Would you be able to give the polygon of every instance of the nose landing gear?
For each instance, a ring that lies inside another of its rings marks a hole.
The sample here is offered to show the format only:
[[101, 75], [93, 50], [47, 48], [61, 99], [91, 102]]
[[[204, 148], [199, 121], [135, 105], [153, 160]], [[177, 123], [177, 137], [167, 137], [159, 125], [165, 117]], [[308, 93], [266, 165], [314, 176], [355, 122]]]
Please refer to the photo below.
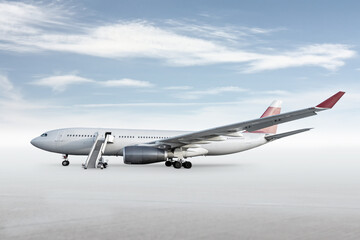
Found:
[[62, 162], [62, 166], [68, 166], [70, 163], [68, 159], [68, 154], [64, 154], [63, 157], [64, 160]]

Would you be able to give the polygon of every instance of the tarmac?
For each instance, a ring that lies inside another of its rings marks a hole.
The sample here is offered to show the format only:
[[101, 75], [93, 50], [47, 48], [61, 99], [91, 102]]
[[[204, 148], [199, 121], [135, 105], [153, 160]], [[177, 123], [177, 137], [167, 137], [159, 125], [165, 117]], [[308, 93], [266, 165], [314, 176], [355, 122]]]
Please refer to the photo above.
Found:
[[326, 239], [360, 239], [360, 165], [355, 151], [339, 152], [322, 149], [310, 149], [314, 154], [296, 149], [289, 149], [281, 154], [273, 155], [268, 153], [280, 152], [278, 147], [272, 148], [267, 146], [246, 152], [227, 156], [192, 158], [193, 169], [177, 169], [165, 167], [163, 163], [139, 166], [123, 165], [122, 158], [110, 157], [108, 169], [82, 169], [81, 164], [86, 157], [70, 157], [71, 166], [65, 167], [61, 166], [61, 156], [27, 146], [20, 150], [8, 148], [3, 156], [0, 171], [0, 240], [17, 239], [159, 239]]

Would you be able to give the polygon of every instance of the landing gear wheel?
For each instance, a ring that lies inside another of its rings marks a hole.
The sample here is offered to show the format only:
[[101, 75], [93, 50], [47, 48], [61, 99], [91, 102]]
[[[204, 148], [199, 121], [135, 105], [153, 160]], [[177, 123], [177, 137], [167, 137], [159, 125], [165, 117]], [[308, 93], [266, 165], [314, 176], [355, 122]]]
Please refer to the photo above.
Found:
[[172, 162], [170, 161], [165, 161], [165, 166], [170, 167], [172, 166]]
[[192, 167], [192, 163], [188, 161], [186, 161], [182, 164], [184, 168], [189, 169]]
[[104, 163], [100, 162], [99, 162], [97, 166], [97, 168], [104, 169], [105, 168]]
[[63, 160], [65, 161], [62, 161], [62, 164], [63, 166], [67, 166], [71, 163], [67, 160]]
[[106, 163], [103, 163], [103, 167], [106, 168], [107, 168], [108, 164], [109, 163], [104, 162]]
[[177, 169], [180, 169], [182, 165], [181, 163], [182, 162], [177, 161], [173, 162], [173, 167]]

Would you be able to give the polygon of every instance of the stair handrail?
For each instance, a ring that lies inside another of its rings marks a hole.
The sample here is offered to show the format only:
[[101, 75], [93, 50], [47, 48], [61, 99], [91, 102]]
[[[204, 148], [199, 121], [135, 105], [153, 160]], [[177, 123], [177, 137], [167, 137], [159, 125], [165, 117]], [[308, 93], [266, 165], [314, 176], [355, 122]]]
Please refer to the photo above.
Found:
[[96, 135], [96, 138], [93, 145], [91, 150], [85, 162], [84, 167], [85, 168], [89, 167], [88, 166], [88, 165], [90, 158], [94, 151], [96, 146], [99, 139], [100, 134], [99, 136], [98, 132], [97, 132], [93, 135]]
[[108, 140], [110, 135], [106, 135], [105, 139], [101, 146], [100, 150], [95, 163], [95, 166], [97, 169], [99, 161], [104, 153], [105, 151], [105, 149], [107, 145]]

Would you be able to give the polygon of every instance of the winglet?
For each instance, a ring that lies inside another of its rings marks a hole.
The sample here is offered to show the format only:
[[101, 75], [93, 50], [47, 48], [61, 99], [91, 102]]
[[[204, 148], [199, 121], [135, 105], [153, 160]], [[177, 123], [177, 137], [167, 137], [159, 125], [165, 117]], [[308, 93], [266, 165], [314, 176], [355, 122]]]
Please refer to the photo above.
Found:
[[339, 91], [339, 92], [335, 94], [326, 100], [316, 106], [318, 108], [320, 108], [331, 109], [345, 93], [346, 92]]

